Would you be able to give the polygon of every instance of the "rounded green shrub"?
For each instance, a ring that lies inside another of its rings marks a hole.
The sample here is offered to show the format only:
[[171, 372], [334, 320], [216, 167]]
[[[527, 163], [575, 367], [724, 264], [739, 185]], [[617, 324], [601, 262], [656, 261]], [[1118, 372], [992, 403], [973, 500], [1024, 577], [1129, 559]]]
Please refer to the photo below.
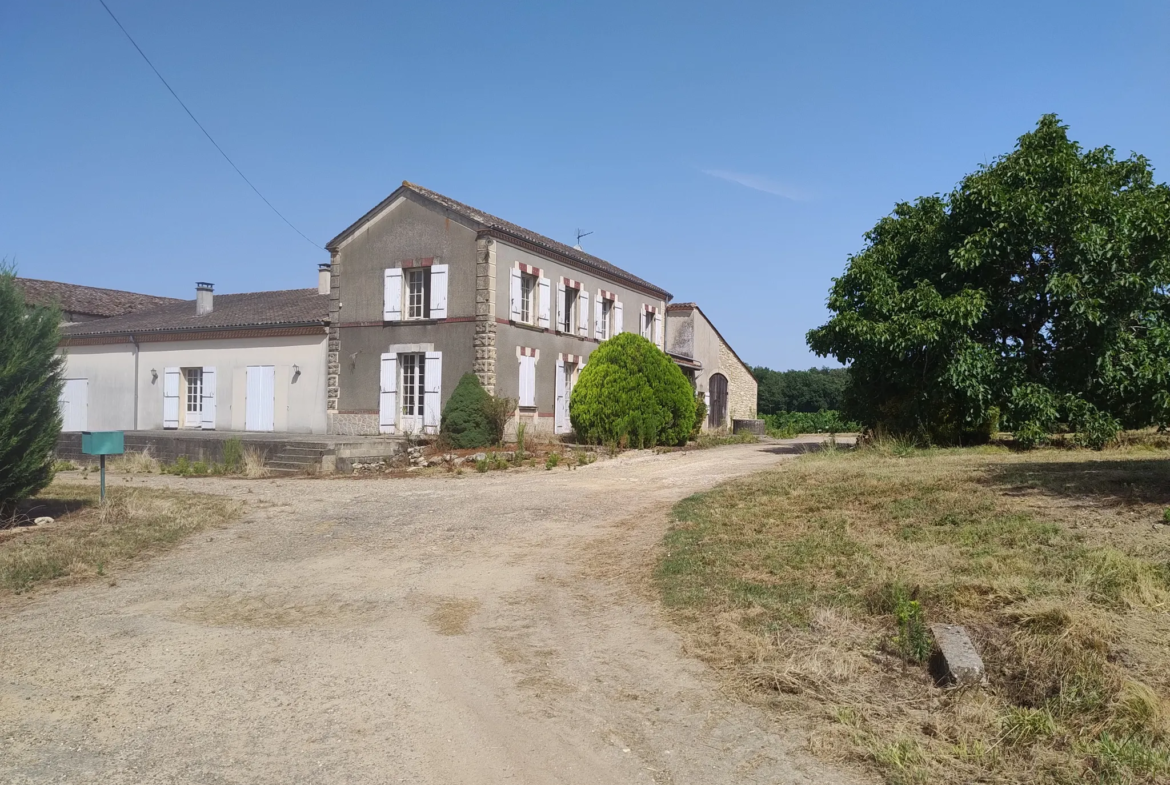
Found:
[[493, 443], [493, 429], [490, 423], [486, 407], [490, 397], [475, 374], [470, 372], [463, 375], [444, 408], [441, 416], [440, 435], [452, 448], [463, 449], [487, 446]]
[[613, 443], [642, 448], [663, 445], [685, 444], [694, 424], [696, 412], [694, 391], [680, 370], [666, 354], [645, 338], [633, 333], [622, 333], [602, 343], [589, 357], [570, 398], [570, 420], [579, 440], [588, 443]]

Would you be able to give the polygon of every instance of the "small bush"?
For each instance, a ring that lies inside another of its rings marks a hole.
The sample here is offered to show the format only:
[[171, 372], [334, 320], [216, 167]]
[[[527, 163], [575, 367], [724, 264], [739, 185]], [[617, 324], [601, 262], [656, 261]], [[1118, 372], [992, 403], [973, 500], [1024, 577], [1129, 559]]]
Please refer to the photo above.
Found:
[[489, 416], [488, 406], [491, 396], [485, 391], [476, 375], [470, 372], [463, 375], [443, 410], [441, 419], [440, 436], [444, 443], [455, 449], [469, 449], [487, 446], [498, 441]]
[[897, 631], [894, 641], [897, 651], [905, 660], [915, 663], [925, 663], [933, 650], [921, 607], [918, 601], [900, 597], [894, 609]]
[[78, 467], [69, 460], [56, 460], [53, 465], [53, 473], [71, 471], [75, 471]]
[[516, 431], [517, 437], [517, 448], [515, 452], [515, 460], [518, 464], [525, 458], [525, 436], [527, 427], [527, 423], [517, 423]]
[[244, 473], [247, 478], [262, 478], [267, 476], [269, 472], [266, 467], [266, 460], [265, 453], [261, 450], [254, 448], [247, 448], [244, 452]]
[[228, 438], [223, 444], [222, 453], [222, 464], [224, 473], [238, 473], [242, 471], [244, 467], [244, 450], [242, 440], [238, 437]]
[[515, 399], [504, 397], [488, 396], [483, 405], [483, 409], [486, 415], [491, 431], [492, 444], [502, 444], [507, 424], [515, 411], [517, 403]]
[[689, 383], [672, 360], [647, 339], [633, 333], [622, 333], [602, 343], [590, 356], [571, 395], [570, 418], [578, 439], [597, 444], [626, 442], [628, 446], [638, 448], [685, 444], [695, 424], [695, 395]]
[[477, 472], [482, 473], [486, 473], [489, 469], [489, 461], [485, 458], [476, 461], [475, 466]]
[[559, 463], [561, 455], [554, 452], [547, 455], [545, 463], [545, 468], [548, 470], [555, 468]]
[[695, 421], [690, 436], [691, 441], [697, 440], [701, 432], [703, 425], [707, 418], [708, 413], [708, 409], [705, 398], [701, 393], [696, 392], [695, 397]]

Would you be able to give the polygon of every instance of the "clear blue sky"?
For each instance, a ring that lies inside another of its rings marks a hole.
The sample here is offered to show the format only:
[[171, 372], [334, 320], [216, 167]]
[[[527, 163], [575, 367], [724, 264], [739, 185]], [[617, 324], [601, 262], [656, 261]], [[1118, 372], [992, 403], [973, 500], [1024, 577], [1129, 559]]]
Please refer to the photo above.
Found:
[[[951, 188], [963, 174], [1007, 150], [1046, 112], [1057, 112], [1084, 146], [1110, 145], [1150, 156], [1163, 181], [1170, 166], [1170, 2], [839, 3], [619, 2], [501, 4], [106, 0], [203, 124], [274, 204], [313, 240], [322, 245], [407, 179], [571, 244], [576, 228], [593, 231], [584, 248], [701, 305], [747, 362], [781, 368], [812, 365], [803, 334], [826, 319], [825, 293], [869, 228], [898, 201]], [[28, 276], [190, 298], [195, 280], [213, 281], [221, 292], [311, 286], [325, 254], [283, 225], [222, 160], [94, 0], [11, 0], [0, 5], [0, 252]]]

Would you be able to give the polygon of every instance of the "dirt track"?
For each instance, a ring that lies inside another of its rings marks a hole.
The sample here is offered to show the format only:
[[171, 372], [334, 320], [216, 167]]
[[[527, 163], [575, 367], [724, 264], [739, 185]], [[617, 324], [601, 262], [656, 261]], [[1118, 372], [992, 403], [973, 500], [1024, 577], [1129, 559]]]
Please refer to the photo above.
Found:
[[773, 466], [786, 450], [774, 444], [733, 446], [691, 453], [625, 457], [574, 470], [510, 472], [402, 480], [189, 480], [151, 476], [145, 481], [237, 496], [255, 504], [243, 522], [193, 538], [172, 552], [120, 574], [114, 587], [99, 581], [0, 603], [0, 782], [201, 783], [696, 783], [828, 783], [861, 781], [808, 757], [798, 734], [787, 734], [761, 712], [720, 696], [715, 678], [683, 653], [679, 641], [632, 578], [642, 573], [664, 529], [669, 503], [728, 478]]

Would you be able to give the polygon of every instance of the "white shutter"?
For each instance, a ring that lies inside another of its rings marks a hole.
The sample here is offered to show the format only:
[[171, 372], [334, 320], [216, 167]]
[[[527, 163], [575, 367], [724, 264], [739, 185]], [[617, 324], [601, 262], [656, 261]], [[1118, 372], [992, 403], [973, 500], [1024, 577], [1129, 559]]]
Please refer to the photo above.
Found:
[[179, 405], [180, 369], [176, 367], [164, 368], [163, 391], [163, 428], [168, 429], [174, 429], [179, 427]]
[[528, 407], [535, 407], [535, 358], [530, 356], [520, 356], [519, 361], [519, 406]]
[[537, 326], [546, 329], [550, 327], [550, 314], [551, 294], [550, 279], [541, 276], [538, 280], [538, 319]]
[[432, 265], [431, 270], [430, 313], [430, 319], [447, 319], [447, 295], [448, 265]]
[[664, 350], [665, 345], [663, 327], [663, 317], [661, 312], [656, 312], [654, 315], [654, 331], [655, 341], [659, 348]]
[[560, 434], [567, 431], [566, 424], [567, 407], [564, 369], [565, 364], [562, 358], [557, 359], [555, 371], [555, 396], [554, 419], [554, 432]]
[[582, 337], [588, 337], [590, 320], [589, 317], [590, 312], [589, 308], [590, 300], [588, 293], [583, 288], [578, 293], [578, 334]]
[[442, 367], [442, 352], [431, 352], [425, 353], [425, 367], [424, 371], [425, 383], [423, 405], [424, 403], [424, 419], [423, 424], [425, 433], [437, 433], [440, 425], [441, 413]]
[[521, 273], [517, 268], [510, 271], [511, 276], [510, 281], [510, 319], [513, 321], [520, 321], [521, 317]]
[[594, 312], [594, 338], [598, 340], [603, 340], [603, 322], [604, 302], [600, 290], [596, 297]]
[[384, 321], [400, 321], [402, 317], [403, 285], [403, 276], [401, 268], [386, 268], [384, 276], [384, 312], [383, 317]]
[[623, 332], [624, 321], [623, 320], [623, 305], [619, 300], [615, 300], [613, 305], [614, 313], [614, 329], [613, 333], [615, 336]]
[[201, 428], [207, 430], [214, 430], [216, 421], [216, 371], [215, 367], [204, 366], [203, 370], [202, 395], [202, 415]]
[[275, 399], [275, 366], [260, 366], [260, 373], [259, 430], [266, 432], [274, 431]]
[[397, 355], [392, 353], [385, 353], [381, 355], [380, 377], [379, 415], [379, 433], [394, 434], [397, 420], [396, 395], [397, 375]]
[[556, 323], [555, 327], [557, 332], [564, 332], [565, 312], [565, 298], [566, 288], [562, 280], [557, 285], [556, 308]]
[[644, 306], [640, 315], [640, 335], [645, 338], [649, 339], [651, 337], [646, 333], [648, 332], [647, 325], [647, 321], [646, 317], [648, 312], [646, 310]]

